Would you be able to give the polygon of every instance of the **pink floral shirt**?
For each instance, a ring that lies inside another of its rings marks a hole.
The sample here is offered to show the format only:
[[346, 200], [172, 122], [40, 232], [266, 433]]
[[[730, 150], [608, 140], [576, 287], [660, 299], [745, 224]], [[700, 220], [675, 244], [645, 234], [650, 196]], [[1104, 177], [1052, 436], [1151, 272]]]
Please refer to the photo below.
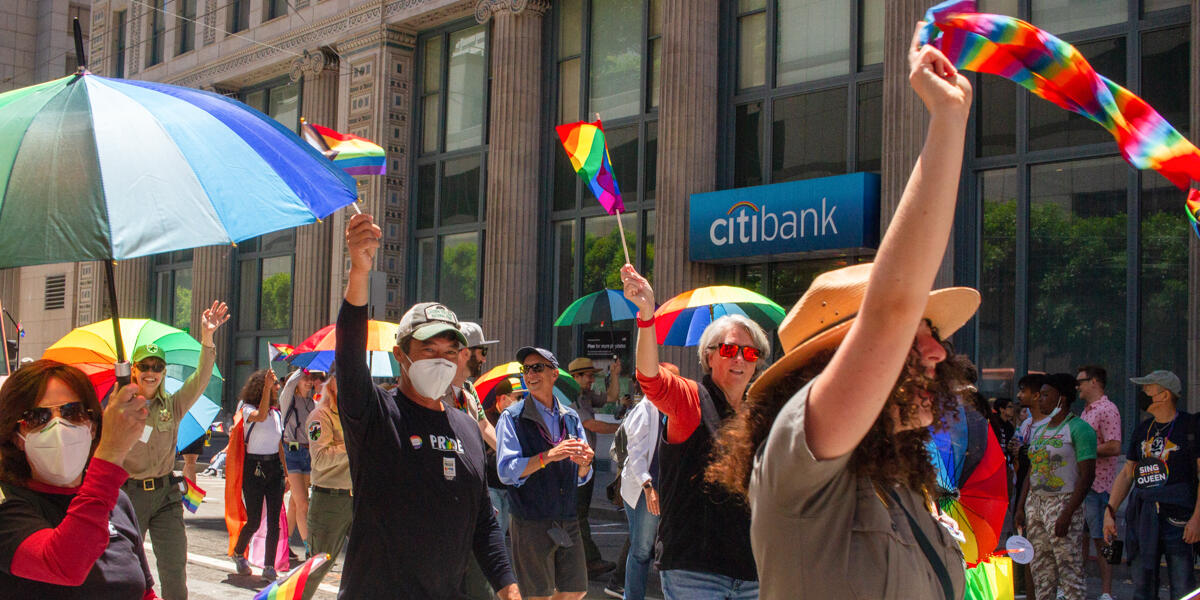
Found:
[[[1121, 418], [1119, 410], [1106, 396], [1086, 406], [1082, 411], [1081, 418], [1095, 429], [1097, 440], [1097, 445], [1113, 440], [1120, 441], [1122, 437], [1121, 428]], [[1097, 457], [1095, 467], [1095, 478], [1091, 487], [1093, 491], [1104, 493], [1110, 491], [1116, 475], [1121, 467], [1121, 456], [1119, 452], [1117, 456], [1103, 457]]]

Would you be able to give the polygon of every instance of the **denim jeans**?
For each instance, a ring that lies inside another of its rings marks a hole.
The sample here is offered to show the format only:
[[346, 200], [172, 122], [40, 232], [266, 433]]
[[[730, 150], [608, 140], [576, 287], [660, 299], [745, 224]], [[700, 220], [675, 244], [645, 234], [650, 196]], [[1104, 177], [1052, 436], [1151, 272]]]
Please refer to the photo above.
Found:
[[488, 487], [488, 491], [493, 507], [497, 511], [496, 518], [502, 533], [502, 537], [507, 534], [510, 520], [510, 501], [507, 489], [500, 489]]
[[711, 573], [683, 570], [666, 570], [661, 573], [663, 592], [666, 600], [754, 600], [758, 599], [759, 585], [758, 581], [746, 581]]
[[[1183, 541], [1183, 526], [1172, 525], [1165, 517], [1159, 515], [1159, 536], [1152, 566], [1143, 565], [1140, 556], [1132, 557], [1130, 572], [1134, 590], [1133, 600], [1157, 600], [1159, 584], [1159, 567], [1160, 557], [1165, 554], [1167, 563], [1167, 571], [1169, 582], [1170, 598], [1178, 598], [1191, 591], [1197, 586], [1193, 570], [1192, 546]], [[1143, 544], [1155, 544], [1155, 540], [1143, 540]]]
[[625, 502], [625, 512], [629, 525], [629, 551], [625, 566], [624, 588], [626, 600], [643, 600], [645, 596], [646, 584], [652, 558], [657, 529], [660, 517], [651, 514], [648, 509], [644, 492], [640, 497], [635, 508]]

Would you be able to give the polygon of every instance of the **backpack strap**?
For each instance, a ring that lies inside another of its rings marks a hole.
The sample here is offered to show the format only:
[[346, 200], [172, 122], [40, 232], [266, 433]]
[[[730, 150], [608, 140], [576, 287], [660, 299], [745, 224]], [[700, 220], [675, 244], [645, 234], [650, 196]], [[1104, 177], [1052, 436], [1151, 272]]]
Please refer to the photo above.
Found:
[[941, 585], [946, 600], [954, 600], [953, 585], [948, 571], [944, 563], [923, 531], [913, 516], [901, 501], [899, 497], [894, 490], [889, 490], [888, 494], [904, 513], [918, 544], [934, 571]]
[[711, 396], [703, 382], [697, 382], [697, 386], [701, 415], [701, 422], [708, 432], [711, 437], [715, 437], [721, 425], [721, 419]]

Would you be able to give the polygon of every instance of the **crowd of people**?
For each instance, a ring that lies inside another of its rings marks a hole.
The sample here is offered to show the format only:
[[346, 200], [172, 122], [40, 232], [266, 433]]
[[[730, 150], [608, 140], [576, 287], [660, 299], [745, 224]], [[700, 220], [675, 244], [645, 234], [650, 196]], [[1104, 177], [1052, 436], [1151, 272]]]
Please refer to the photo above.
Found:
[[[398, 325], [393, 352], [401, 373], [394, 386], [377, 386], [367, 362], [369, 276], [382, 233], [369, 214], [354, 215], [345, 229], [350, 268], [337, 322], [336, 358], [330, 372], [295, 371], [282, 386], [271, 369], [255, 372], [241, 387], [226, 459], [229, 551], [239, 574], [251, 575], [246, 549], [263, 522], [268, 550], [297, 530], [309, 555], [345, 553], [339, 598], [583, 599], [590, 581], [609, 574], [606, 591], [623, 598], [643, 599], [652, 563], [660, 572], [663, 595], [670, 600], [821, 598], [963, 598], [966, 580], [959, 525], [937, 507], [938, 483], [928, 447], [932, 430], [972, 400], [976, 370], [945, 341], [972, 318], [982, 298], [970, 288], [932, 289], [953, 224], [972, 86], [936, 48], [912, 45], [909, 82], [930, 113], [927, 140], [873, 262], [820, 274], [773, 333], [743, 316], [718, 317], [704, 331], [697, 346], [698, 380], [661, 360], [654, 330], [656, 298], [652, 283], [628, 263], [620, 271], [625, 296], [639, 309], [631, 386], [641, 391], [620, 425], [596, 417], [596, 408], [620, 400], [621, 363], [613, 363], [604, 393], [594, 386], [599, 370], [589, 358], [572, 360], [563, 375], [556, 354], [531, 343], [515, 353], [520, 372], [500, 381], [486, 399], [473, 387], [497, 342], [435, 301], [411, 306]], [[163, 389], [166, 354], [153, 344], [133, 349], [133, 383], [115, 390], [103, 408], [87, 376], [70, 366], [40, 360], [15, 371], [0, 390], [0, 589], [28, 598], [186, 598], [186, 535], [173, 467], [179, 422], [207, 384], [215, 359], [212, 334], [229, 318], [227, 306], [215, 301], [202, 318], [200, 366], [173, 395]], [[1018, 407], [1004, 399], [985, 409], [1012, 461], [1012, 527], [1028, 536], [1035, 549], [1030, 578], [1036, 599], [1083, 599], [1083, 561], [1091, 549], [1112, 555], [1118, 514], [1125, 507], [1124, 547], [1139, 598], [1156, 598], [1160, 557], [1166, 556], [1172, 598], [1194, 587], [1191, 544], [1200, 541], [1195, 420], [1180, 411], [1181, 381], [1165, 370], [1134, 379], [1151, 401], [1122, 456], [1120, 411], [1105, 397], [1106, 371], [1090, 364], [1071, 374], [1028, 375], [1019, 381], [1019, 404], [1031, 414], [1019, 423]], [[597, 434], [615, 434], [614, 458], [621, 468], [614, 494], [629, 523], [629, 538], [617, 565], [603, 559], [588, 526], [594, 486]], [[555, 393], [558, 377], [575, 377], [583, 393], [569, 405]], [[158, 592], [141, 543], [148, 534], [155, 544]], [[309, 597], [334, 561], [309, 577]], [[278, 576], [269, 555], [260, 573], [269, 580]], [[1078, 395], [1087, 405], [1078, 417], [1069, 410]], [[1102, 566], [1104, 592], [1111, 592], [1111, 570]], [[769, 361], [775, 334], [784, 352]]]

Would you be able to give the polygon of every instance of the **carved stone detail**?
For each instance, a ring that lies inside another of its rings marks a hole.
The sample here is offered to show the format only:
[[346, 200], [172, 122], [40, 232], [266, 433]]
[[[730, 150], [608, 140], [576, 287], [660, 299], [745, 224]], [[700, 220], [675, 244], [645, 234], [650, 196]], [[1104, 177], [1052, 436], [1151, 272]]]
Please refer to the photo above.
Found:
[[205, 27], [204, 38], [204, 45], [210, 45], [215, 43], [216, 39], [215, 35], [216, 31], [216, 13], [218, 9], [217, 0], [206, 0], [205, 14], [203, 22]]
[[329, 70], [337, 71], [338, 67], [338, 55], [334, 50], [328, 47], [322, 47], [313, 52], [304, 49], [302, 57], [292, 60], [289, 74], [291, 82], [299, 82], [304, 77], [314, 78], [320, 75], [322, 71]]
[[494, 14], [507, 9], [513, 14], [519, 14], [528, 10], [541, 16], [546, 14], [550, 6], [549, 0], [478, 0], [475, 7], [474, 14], [476, 21], [481, 24], [488, 22]]

